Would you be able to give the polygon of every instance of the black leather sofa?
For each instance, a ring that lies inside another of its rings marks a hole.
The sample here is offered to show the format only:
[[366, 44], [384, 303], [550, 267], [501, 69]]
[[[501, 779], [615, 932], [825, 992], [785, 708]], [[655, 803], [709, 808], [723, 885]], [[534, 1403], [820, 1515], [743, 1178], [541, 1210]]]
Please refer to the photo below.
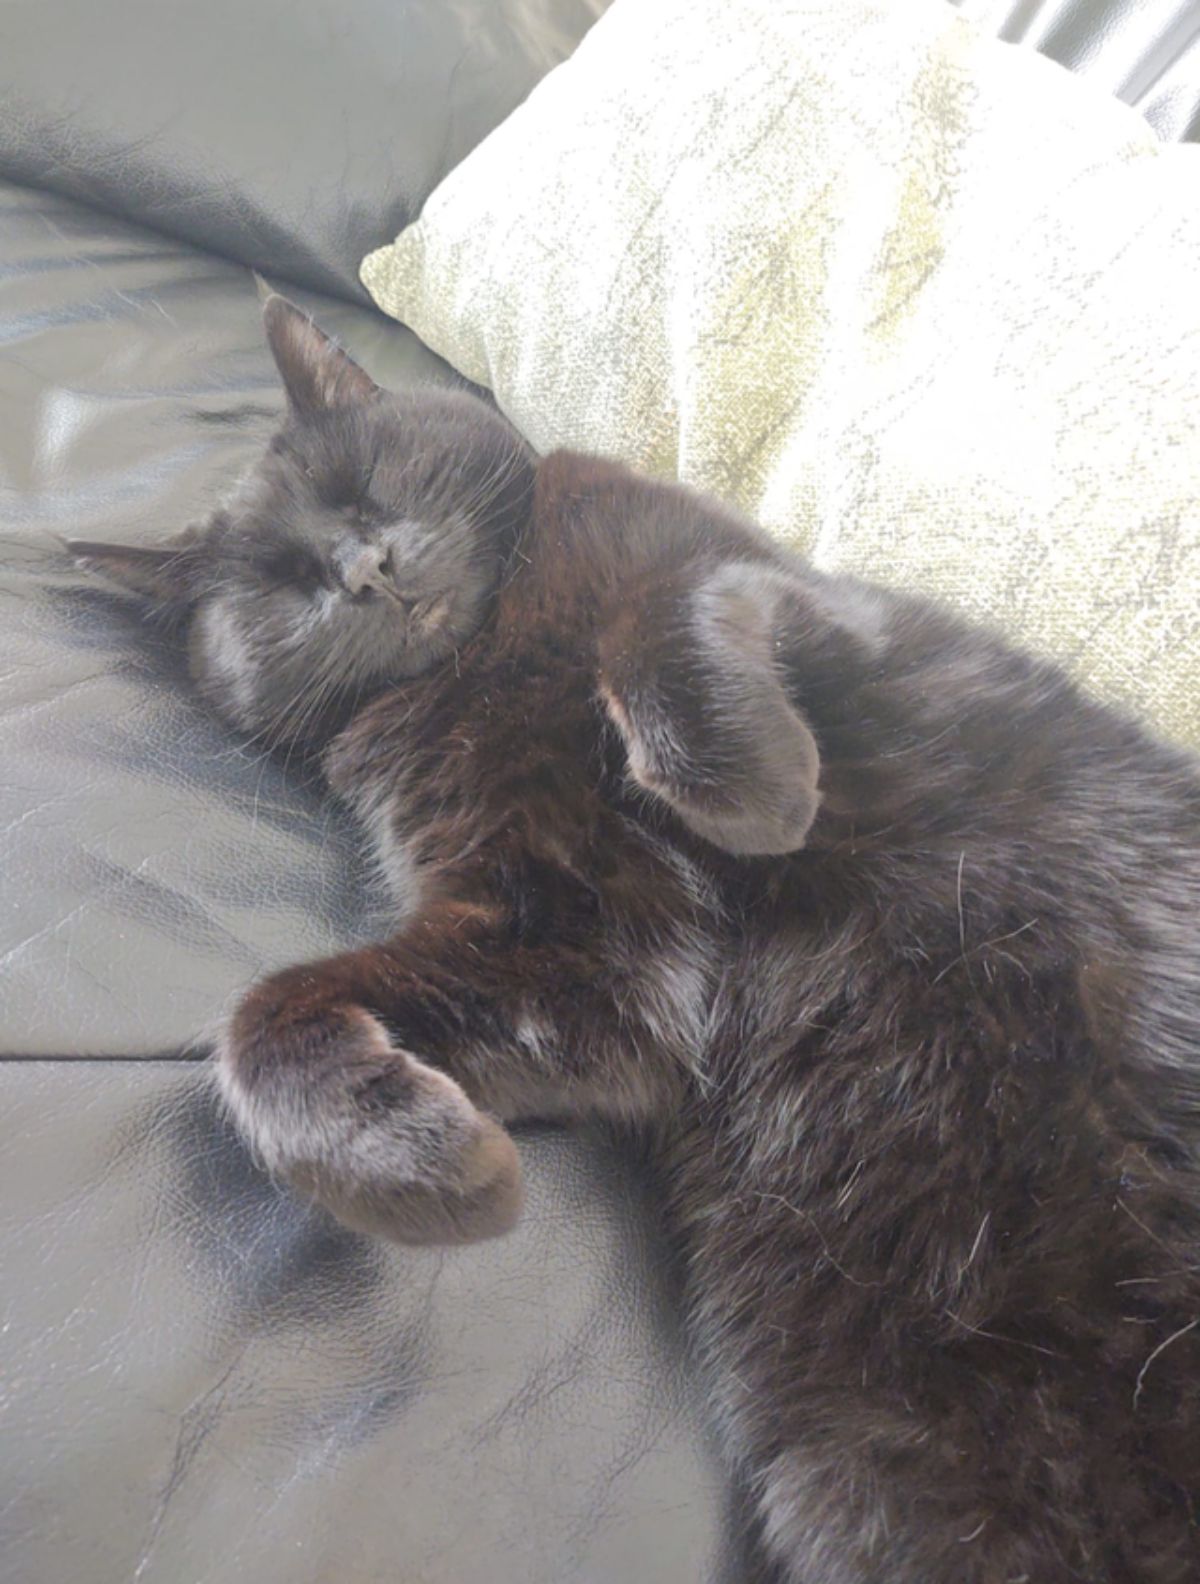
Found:
[[[202, 1060], [203, 1034], [239, 987], [259, 972], [369, 931], [374, 902], [350, 833], [299, 772], [240, 747], [191, 705], [170, 645], [148, 643], [115, 598], [78, 586], [53, 535], [153, 537], [195, 516], [259, 442], [278, 403], [247, 264], [299, 294], [385, 384], [455, 377], [411, 336], [370, 311], [356, 277], [357, 258], [411, 218], [428, 190], [579, 40], [602, 0], [0, 0], [0, 1550], [0, 1577], [12, 1584], [737, 1584], [760, 1575], [706, 1434], [705, 1405], [677, 1336], [671, 1268], [655, 1235], [653, 1181], [603, 1139], [540, 1132], [524, 1137], [530, 1208], [510, 1239], [461, 1252], [405, 1252], [352, 1237], [264, 1180], [221, 1118]], [[1200, 136], [1200, 5], [1027, 2], [975, 8], [1005, 35], [1055, 53], [1142, 106], [1164, 137]]]

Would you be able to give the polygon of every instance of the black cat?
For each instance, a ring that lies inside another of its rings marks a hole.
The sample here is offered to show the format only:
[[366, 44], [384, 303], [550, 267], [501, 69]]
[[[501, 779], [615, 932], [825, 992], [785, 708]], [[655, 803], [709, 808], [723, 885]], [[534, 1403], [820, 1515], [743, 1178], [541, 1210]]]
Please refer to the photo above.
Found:
[[217, 1063], [231, 1111], [268, 1165], [354, 1227], [406, 1241], [468, 1240], [504, 1231], [520, 1209], [519, 1163], [505, 1121], [602, 1114], [652, 1139], [671, 1189], [665, 1213], [686, 1262], [692, 1330], [728, 1450], [758, 1501], [766, 1546], [793, 1584], [1188, 1584], [1200, 1579], [1200, 776], [1196, 761], [1086, 698], [1058, 671], [923, 601], [814, 571], [717, 503], [600, 460], [560, 452], [539, 462], [496, 414], [466, 395], [383, 392], [278, 296], [265, 324], [289, 397], [288, 417], [234, 500], [209, 523], [156, 550], [76, 544], [77, 555], [186, 624], [192, 671], [205, 698], [239, 729], [322, 750], [330, 786], [359, 812], [385, 868], [417, 866], [420, 903], [387, 942], [277, 974], [249, 991], [225, 1032]]

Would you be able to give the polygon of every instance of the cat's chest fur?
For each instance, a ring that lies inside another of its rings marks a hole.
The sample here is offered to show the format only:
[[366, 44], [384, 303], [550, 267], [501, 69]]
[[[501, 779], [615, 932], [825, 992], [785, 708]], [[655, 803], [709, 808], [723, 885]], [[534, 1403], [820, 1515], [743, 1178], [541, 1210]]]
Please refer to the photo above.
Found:
[[499, 631], [488, 630], [437, 676], [422, 678], [374, 701], [333, 742], [325, 760], [329, 784], [359, 817], [380, 870], [398, 895], [410, 891], [413, 864], [454, 870], [520, 851], [579, 873], [594, 866], [606, 826], [610, 843], [623, 820], [613, 804], [621, 802], [622, 760], [594, 689], [586, 634], [572, 635], [524, 613]]

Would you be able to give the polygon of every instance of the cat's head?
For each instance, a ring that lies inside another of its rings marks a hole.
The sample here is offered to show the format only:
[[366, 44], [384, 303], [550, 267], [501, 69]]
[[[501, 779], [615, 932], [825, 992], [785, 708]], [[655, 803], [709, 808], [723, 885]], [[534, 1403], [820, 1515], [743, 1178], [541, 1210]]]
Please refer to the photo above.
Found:
[[186, 623], [190, 670], [203, 695], [232, 725], [279, 741], [322, 735], [359, 700], [387, 684], [419, 674], [452, 656], [483, 622], [515, 534], [531, 509], [534, 456], [504, 420], [476, 397], [424, 387], [385, 393], [294, 306], [276, 294], [263, 306], [266, 334], [288, 397], [285, 420], [229, 500], [209, 521], [154, 547], [71, 541], [75, 560], [143, 598], [149, 611]]

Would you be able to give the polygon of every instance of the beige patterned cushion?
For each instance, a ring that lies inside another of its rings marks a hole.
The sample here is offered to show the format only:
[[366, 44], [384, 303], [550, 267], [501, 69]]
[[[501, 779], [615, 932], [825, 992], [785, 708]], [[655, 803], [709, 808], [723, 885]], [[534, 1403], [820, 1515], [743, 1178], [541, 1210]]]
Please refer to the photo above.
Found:
[[1137, 706], [1178, 737], [1200, 743], [1200, 148], [1159, 146], [1137, 115], [1038, 56], [996, 42], [941, 0], [618, 0], [577, 51], [431, 195], [421, 220], [364, 262], [362, 276], [377, 301], [496, 398], [539, 449], [568, 445], [607, 453], [717, 492], [828, 566], [933, 591], [1068, 662], [1097, 692]]

